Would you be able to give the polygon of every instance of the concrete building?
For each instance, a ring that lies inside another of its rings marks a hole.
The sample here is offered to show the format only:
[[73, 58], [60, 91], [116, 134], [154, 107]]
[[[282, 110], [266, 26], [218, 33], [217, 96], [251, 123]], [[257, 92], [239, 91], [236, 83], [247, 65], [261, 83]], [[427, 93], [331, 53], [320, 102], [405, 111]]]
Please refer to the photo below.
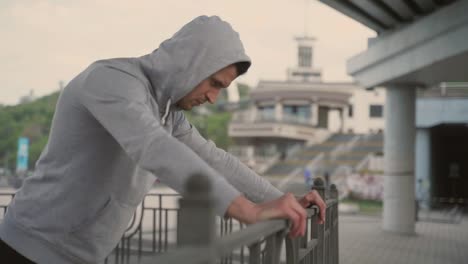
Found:
[[[383, 230], [407, 234], [415, 233], [415, 192], [416, 186], [415, 174], [420, 179], [430, 179], [433, 183], [430, 189], [432, 196], [441, 194], [450, 199], [462, 199], [468, 197], [468, 185], [466, 116], [467, 116], [465, 99], [457, 99], [449, 102], [438, 99], [433, 100], [425, 99], [416, 104], [416, 88], [427, 89], [433, 87], [439, 87], [441, 83], [460, 82], [468, 81], [467, 67], [468, 63], [468, 0], [445, 0], [441, 1], [421, 0], [403, 1], [399, 0], [365, 1], [352, 0], [348, 1], [320, 0], [324, 3], [377, 32], [377, 37], [369, 40], [368, 49], [348, 60], [347, 65], [348, 72], [363, 88], [386, 87], [384, 154], [385, 152]], [[416, 116], [416, 106], [421, 110]]]
[[384, 125], [384, 113], [385, 89], [366, 90], [352, 82], [323, 82], [322, 73], [313, 63], [314, 46], [315, 38], [305, 36], [296, 38], [297, 44], [297, 66], [287, 69], [287, 79], [283, 81], [262, 80], [250, 94], [251, 104], [246, 110], [235, 112], [229, 127], [229, 135], [235, 139], [236, 146], [229, 150], [238, 156], [245, 162], [258, 171], [263, 172], [279, 159], [283, 159], [292, 153], [306, 146], [321, 143], [335, 133], [365, 134], [382, 132]]
[[416, 197], [424, 208], [435, 207], [442, 203], [447, 203], [465, 205], [468, 200], [468, 89], [468, 83], [443, 83], [441, 87], [421, 91], [416, 104], [416, 118], [415, 169]]

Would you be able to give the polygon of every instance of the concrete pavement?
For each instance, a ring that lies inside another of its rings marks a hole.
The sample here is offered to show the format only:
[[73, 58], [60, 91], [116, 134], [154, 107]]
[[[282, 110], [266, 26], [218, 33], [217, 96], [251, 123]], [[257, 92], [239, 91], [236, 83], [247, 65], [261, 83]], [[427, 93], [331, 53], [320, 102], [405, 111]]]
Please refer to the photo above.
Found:
[[416, 235], [412, 236], [402, 236], [392, 233], [386, 232], [382, 230], [382, 221], [381, 217], [357, 215], [345, 215], [341, 214], [339, 221], [340, 259], [340, 264], [371, 264], [375, 263], [384, 264], [404, 264], [408, 263], [415, 264], [468, 264], [468, 216], [465, 214], [460, 223], [456, 224], [429, 222], [417, 222], [416, 227]]

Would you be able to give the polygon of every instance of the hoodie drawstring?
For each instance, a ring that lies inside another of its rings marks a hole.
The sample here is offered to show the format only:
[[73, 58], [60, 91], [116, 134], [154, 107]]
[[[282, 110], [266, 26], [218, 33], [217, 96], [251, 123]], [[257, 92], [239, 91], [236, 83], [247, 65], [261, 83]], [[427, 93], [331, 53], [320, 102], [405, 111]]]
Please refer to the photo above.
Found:
[[166, 119], [169, 114], [169, 110], [171, 103], [171, 99], [169, 98], [166, 105], [166, 109], [161, 121], [163, 126], [166, 124]]

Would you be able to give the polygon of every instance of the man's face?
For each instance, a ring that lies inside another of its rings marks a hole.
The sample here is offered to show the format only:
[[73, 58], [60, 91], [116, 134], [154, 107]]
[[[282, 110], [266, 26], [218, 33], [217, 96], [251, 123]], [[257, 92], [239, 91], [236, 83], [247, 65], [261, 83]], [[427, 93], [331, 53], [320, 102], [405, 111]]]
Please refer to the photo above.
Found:
[[230, 84], [237, 76], [237, 71], [235, 65], [230, 65], [220, 70], [204, 80], [199, 84], [190, 92], [178, 101], [176, 105], [180, 108], [184, 110], [191, 110], [195, 106], [201, 105], [207, 101], [211, 103], [211, 104], [215, 103], [221, 89], [227, 88]]

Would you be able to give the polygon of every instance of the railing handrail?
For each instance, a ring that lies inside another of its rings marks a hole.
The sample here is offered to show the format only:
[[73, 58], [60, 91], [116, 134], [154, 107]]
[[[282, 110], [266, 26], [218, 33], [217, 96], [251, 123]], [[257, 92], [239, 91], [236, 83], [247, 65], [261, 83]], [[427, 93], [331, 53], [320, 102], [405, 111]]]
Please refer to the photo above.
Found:
[[[223, 258], [233, 251], [247, 245], [257, 242], [262, 237], [267, 237], [279, 232], [287, 233], [290, 228], [290, 221], [282, 219], [277, 219], [275, 220], [269, 220], [251, 225], [243, 229], [225, 236], [217, 238], [213, 244], [208, 246], [199, 246], [193, 245], [180, 247], [175, 251], [169, 252], [162, 255], [158, 256], [151, 260], [146, 262], [142, 262], [141, 264], [168, 263], [177, 263], [182, 259], [190, 259], [190, 264], [209, 263], [214, 259]], [[298, 261], [301, 261], [309, 252], [313, 248], [318, 244], [317, 239], [313, 239], [307, 243], [307, 247], [298, 250]], [[318, 206], [314, 206], [311, 208], [306, 210], [308, 217], [317, 216], [319, 211]], [[327, 209], [333, 206], [339, 201], [334, 198], [330, 198], [326, 200]], [[292, 245], [294, 239], [286, 238]], [[287, 250], [292, 250], [294, 248], [286, 247]]]
[[277, 117], [273, 115], [271, 116], [264, 116], [258, 113], [258, 112], [253, 114], [248, 109], [243, 111], [239, 111], [235, 113], [231, 119], [231, 123], [249, 123], [247, 124], [256, 123], [281, 123], [299, 125], [309, 126], [316, 127], [311, 123], [310, 118], [306, 118], [296, 115], [283, 113], [281, 117]]
[[223, 256], [241, 247], [255, 242], [259, 240], [259, 237], [268, 236], [272, 235], [280, 231], [289, 229], [289, 224], [287, 220], [278, 219], [276, 220], [271, 220], [248, 226], [243, 229], [225, 236], [219, 238], [215, 244], [221, 256]]
[[[215, 238], [213, 234], [213, 226], [209, 224], [213, 222], [212, 208], [213, 202], [209, 195], [210, 187], [207, 179], [199, 175], [188, 180], [194, 188], [187, 187], [187, 196], [180, 199], [180, 211], [178, 225], [178, 242], [179, 248], [164, 254], [144, 263], [179, 263], [183, 261], [187, 263], [213, 263], [216, 259], [228, 257], [234, 251], [240, 248], [249, 247], [249, 264], [261, 263], [262, 255], [265, 263], [279, 264], [280, 260], [280, 254], [283, 241], [286, 242], [286, 263], [293, 264], [305, 261], [308, 263], [315, 258], [320, 263], [338, 264], [338, 203], [336, 186], [332, 184], [329, 192], [321, 179], [317, 179], [314, 183], [315, 188], [324, 199], [326, 203], [326, 222], [322, 225], [318, 225], [318, 216], [319, 210], [317, 206], [307, 209], [307, 216], [306, 232], [304, 236], [292, 239], [286, 236], [290, 228], [290, 222], [286, 220], [270, 220], [251, 225], [239, 231]], [[261, 242], [266, 242], [263, 254], [261, 248]], [[187, 215], [191, 215], [191, 220], [187, 221]], [[204, 185], [208, 182], [208, 187]], [[188, 230], [192, 233], [187, 234]]]
[[[240, 225], [240, 230], [232, 232], [232, 226], [228, 232], [222, 232], [219, 237], [214, 232], [216, 224], [214, 216], [207, 216], [210, 209], [205, 210], [199, 196], [185, 197], [180, 199], [186, 199], [184, 215], [186, 222], [178, 223], [177, 230], [177, 242], [179, 247], [174, 250], [167, 251], [167, 237], [161, 240], [163, 230], [159, 227], [159, 241], [157, 246], [158, 250], [155, 250], [155, 237], [153, 229], [153, 248], [151, 252], [156, 253], [152, 259], [142, 263], [178, 263], [183, 260], [182, 256], [188, 256], [183, 262], [190, 263], [211, 263], [216, 259], [231, 258], [235, 253], [244, 258], [245, 247], [249, 247], [248, 264], [260, 263], [261, 257], [265, 263], [279, 263], [282, 245], [285, 241], [286, 263], [291, 264], [300, 263], [304, 258], [307, 262], [312, 256], [323, 261], [318, 263], [338, 263], [338, 202], [336, 188], [333, 184], [328, 192], [320, 179], [316, 179], [314, 187], [326, 201], [326, 222], [322, 225], [318, 225], [318, 217], [319, 209], [315, 206], [307, 210], [306, 236], [293, 239], [286, 236], [290, 228], [290, 222], [286, 220], [270, 220], [246, 226]], [[124, 260], [129, 258], [132, 237], [138, 235], [138, 255], [141, 255], [142, 216], [133, 221], [137, 229], [129, 228], [123, 238], [121, 243], [116, 249], [116, 261], [119, 259]], [[143, 203], [142, 214], [147, 210], [151, 210], [155, 218], [155, 210], [159, 209], [158, 214], [163, 210], [176, 210], [179, 217], [184, 208], [181, 203], [180, 208], [160, 208], [146, 207]], [[146, 196], [163, 198], [167, 196], [172, 197], [180, 197], [180, 194], [160, 194], [150, 193]], [[199, 232], [194, 236], [182, 236], [189, 243], [181, 243], [179, 233], [186, 234], [193, 232]], [[193, 222], [204, 223], [201, 228], [192, 225]], [[221, 228], [223, 220], [232, 224], [232, 219], [221, 219]], [[210, 197], [208, 191], [204, 191], [206, 197]], [[267, 243], [263, 248], [262, 243]], [[167, 230], [165, 230], [165, 236], [167, 236]]]
[[201, 263], [206, 263], [210, 261], [214, 258], [221, 258], [233, 251], [247, 244], [250, 244], [258, 241], [259, 237], [272, 235], [282, 230], [289, 229], [289, 224], [287, 220], [276, 219], [278, 220], [270, 220], [246, 227], [246, 228], [222, 237], [217, 238], [214, 244], [210, 246], [187, 246], [178, 248], [176, 252], [172, 252], [156, 257], [148, 263], [178, 263], [182, 256], [190, 257], [190, 264]]

